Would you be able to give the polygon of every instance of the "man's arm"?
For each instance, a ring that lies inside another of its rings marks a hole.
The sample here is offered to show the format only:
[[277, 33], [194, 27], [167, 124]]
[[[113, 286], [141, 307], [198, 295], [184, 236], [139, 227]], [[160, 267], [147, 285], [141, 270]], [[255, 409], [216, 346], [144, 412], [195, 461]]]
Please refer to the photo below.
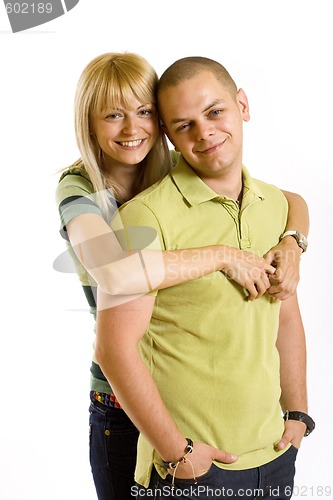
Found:
[[180, 433], [163, 404], [157, 389], [147, 368], [141, 359], [138, 350], [138, 344], [149, 323], [155, 299], [153, 296], [143, 296], [129, 302], [105, 310], [103, 293], [99, 290], [98, 302], [103, 301], [103, 310], [99, 310], [97, 316], [96, 343], [95, 356], [104, 374], [110, 383], [121, 405], [139, 430], [149, 437], [155, 429], [159, 430], [153, 436], [154, 444], [158, 452], [165, 457], [169, 447], [181, 453], [182, 449], [186, 446], [184, 437]]
[[[176, 425], [165, 406], [150, 373], [141, 358], [138, 351], [138, 344], [145, 332], [150, 320], [154, 304], [154, 296], [142, 296], [132, 301], [106, 309], [108, 296], [99, 290], [98, 295], [98, 304], [102, 305], [97, 315], [96, 344], [96, 358], [103, 372], [114, 391], [122, 407], [139, 430], [146, 436], [163, 460], [176, 462], [183, 456], [187, 441]], [[233, 462], [237, 458], [203, 443], [196, 443], [191, 458], [196, 475], [200, 475], [209, 468], [213, 460], [218, 460], [227, 463]], [[181, 464], [177, 470], [177, 477], [193, 477], [191, 468], [186, 464]]]
[[[307, 413], [306, 367], [306, 346], [304, 330], [296, 294], [281, 304], [280, 319], [277, 342], [277, 346], [280, 356], [280, 380], [282, 392], [280, 401], [283, 412], [288, 411], [299, 411]], [[283, 436], [276, 448], [283, 449], [290, 442], [298, 448], [304, 435], [306, 428], [305, 424], [301, 422], [293, 420], [288, 420], [285, 424], [285, 431]]]

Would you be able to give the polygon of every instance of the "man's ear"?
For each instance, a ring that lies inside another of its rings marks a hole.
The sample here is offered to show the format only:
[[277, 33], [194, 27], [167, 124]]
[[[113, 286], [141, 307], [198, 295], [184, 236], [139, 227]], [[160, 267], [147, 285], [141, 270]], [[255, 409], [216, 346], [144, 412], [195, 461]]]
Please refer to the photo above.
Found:
[[240, 88], [237, 92], [237, 100], [239, 105], [243, 120], [246, 122], [250, 120], [250, 115], [249, 108], [248, 99], [244, 91]]

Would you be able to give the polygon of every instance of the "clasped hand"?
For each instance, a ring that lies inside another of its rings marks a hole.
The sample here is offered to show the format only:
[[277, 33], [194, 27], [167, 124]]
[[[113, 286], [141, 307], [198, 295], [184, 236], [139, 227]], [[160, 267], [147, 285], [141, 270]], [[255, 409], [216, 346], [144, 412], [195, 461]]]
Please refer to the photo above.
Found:
[[230, 247], [225, 264], [221, 270], [230, 278], [245, 288], [248, 293], [248, 300], [252, 301], [260, 297], [267, 292], [277, 300], [286, 300], [294, 294], [299, 280], [299, 260], [300, 254], [298, 248], [280, 243], [266, 254], [265, 257], [261, 257], [251, 252]]

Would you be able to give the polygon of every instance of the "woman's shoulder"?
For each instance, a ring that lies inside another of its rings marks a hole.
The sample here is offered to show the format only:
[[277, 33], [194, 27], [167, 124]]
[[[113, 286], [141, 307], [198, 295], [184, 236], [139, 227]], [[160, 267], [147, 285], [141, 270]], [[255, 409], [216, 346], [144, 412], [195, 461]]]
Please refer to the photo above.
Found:
[[62, 203], [66, 199], [74, 197], [86, 197], [92, 195], [94, 191], [93, 185], [87, 172], [82, 162], [76, 162], [76, 163], [68, 167], [61, 172], [56, 189], [56, 199], [58, 203]]
[[[69, 176], [75, 176], [91, 183], [90, 177], [85, 168], [84, 165], [81, 160], [79, 160], [63, 170], [59, 178], [59, 183]], [[70, 179], [65, 179], [67, 180], [74, 181], [74, 178]]]

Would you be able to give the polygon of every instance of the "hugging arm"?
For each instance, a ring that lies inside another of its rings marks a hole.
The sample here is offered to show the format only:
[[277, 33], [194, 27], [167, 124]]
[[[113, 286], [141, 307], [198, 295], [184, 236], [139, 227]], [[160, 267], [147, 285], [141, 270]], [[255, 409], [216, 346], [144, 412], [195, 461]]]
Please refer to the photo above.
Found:
[[215, 271], [223, 271], [232, 279], [249, 290], [251, 299], [261, 296], [266, 290], [269, 285], [267, 275], [274, 272], [274, 268], [264, 259], [253, 254], [239, 249], [224, 245], [214, 245], [198, 248], [174, 250], [162, 250], [145, 248], [139, 251], [133, 251], [123, 250], [114, 232], [101, 216], [87, 213], [76, 216], [67, 225], [68, 236], [74, 251], [81, 263], [105, 292], [114, 295], [129, 295], [146, 293], [151, 290], [167, 288], [208, 274]]
[[[300, 278], [299, 268], [301, 255], [303, 251], [298, 245], [294, 237], [290, 236], [286, 236], [274, 247], [266, 254], [265, 258], [268, 263], [276, 266], [276, 270], [274, 274], [271, 278], [271, 285], [268, 289], [268, 293], [278, 300], [286, 300], [294, 294]], [[307, 205], [304, 199], [298, 194], [286, 191], [282, 191], [288, 202], [288, 219], [285, 231], [292, 230], [298, 230], [307, 237], [309, 230], [309, 214]]]
[[[268, 290], [275, 298], [284, 300], [294, 293], [299, 279], [299, 261], [301, 251], [292, 237], [286, 237], [263, 258], [252, 253], [224, 245], [212, 245], [205, 247], [175, 250], [153, 250], [146, 248], [139, 252], [123, 250], [111, 228], [99, 214], [85, 213], [74, 217], [67, 225], [68, 237], [79, 260], [103, 290], [111, 295], [131, 295], [169, 287], [221, 270], [230, 278], [248, 290], [250, 301], [260, 297]], [[306, 235], [308, 231], [308, 221], [307, 208], [303, 199], [297, 195], [284, 192], [289, 196], [289, 217], [286, 229], [297, 227]], [[269, 275], [275, 275], [271, 283], [268, 279]], [[277, 266], [276, 271], [272, 264]]]

